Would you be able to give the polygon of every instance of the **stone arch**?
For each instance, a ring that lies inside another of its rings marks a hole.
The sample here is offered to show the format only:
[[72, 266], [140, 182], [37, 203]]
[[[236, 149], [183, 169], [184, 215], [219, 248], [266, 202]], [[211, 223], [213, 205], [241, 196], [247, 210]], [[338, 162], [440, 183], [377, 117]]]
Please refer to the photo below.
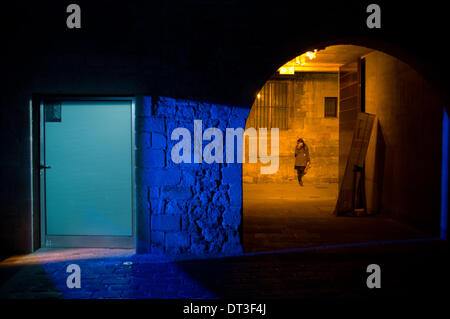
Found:
[[[404, 158], [398, 159], [396, 153], [392, 151], [392, 146], [401, 144], [400, 140], [404, 141], [406, 134], [395, 128], [395, 122], [386, 115], [388, 110], [384, 110], [383, 124], [378, 124], [374, 131], [375, 137], [377, 142], [370, 146], [372, 154], [371, 173], [373, 179], [376, 169], [374, 162], [379, 160], [379, 133], [382, 139], [389, 139], [385, 142], [391, 149], [387, 152], [389, 157], [385, 161], [400, 162], [404, 163], [381, 168], [383, 172], [376, 173], [388, 176], [378, 186], [376, 180], [371, 181], [376, 187], [371, 189], [375, 197], [381, 197], [376, 209], [383, 209], [389, 214], [413, 225], [418, 226], [430, 233], [438, 234], [437, 224], [441, 213], [440, 207], [441, 179], [442, 123], [443, 109], [447, 107], [445, 94], [441, 91], [433, 70], [428, 68], [425, 63], [401, 48], [371, 39], [357, 38], [341, 39], [318, 42], [314, 45], [304, 44], [297, 51], [289, 50], [289, 54], [285, 55], [284, 63], [279, 63], [279, 59], [271, 64], [272, 71], [276, 70], [286, 62], [307, 51], [318, 48], [323, 48], [338, 45], [353, 45], [366, 47], [378, 52], [380, 57], [388, 56], [398, 63], [398, 70], [410, 73], [392, 92], [387, 92], [386, 97], [395, 97], [396, 91], [406, 90], [405, 85], [422, 85], [419, 90], [424, 90], [424, 101], [429, 98], [434, 107], [427, 111], [418, 111], [420, 107], [413, 103], [413, 111], [417, 111], [415, 121], [422, 121], [422, 126], [409, 135], [418, 138], [425, 136], [433, 141], [432, 153], [436, 160], [432, 163], [433, 168], [428, 177], [422, 176], [418, 178], [419, 183], [407, 174], [413, 170]], [[420, 190], [420, 182], [425, 182], [430, 185], [440, 185], [431, 191], [425, 191], [425, 199], [419, 205], [422, 210], [428, 205], [433, 212], [430, 216], [418, 213], [418, 208], [408, 202], [408, 198], [414, 198], [421, 194]], [[406, 103], [407, 96], [402, 96], [403, 100], [395, 111], [395, 117], [409, 111]], [[412, 115], [405, 119], [405, 126], [401, 122], [398, 126], [404, 130], [413, 128]], [[405, 180], [405, 184], [396, 183], [391, 177], [398, 173]], [[268, 75], [256, 85], [260, 91], [272, 75]], [[389, 191], [385, 191], [381, 194], [383, 186], [389, 189], [389, 182], [393, 185]], [[244, 235], [246, 224], [244, 207], [243, 219]], [[245, 207], [245, 184], [243, 184], [244, 199], [243, 203]], [[408, 192], [407, 187], [417, 190]], [[415, 159], [411, 161], [417, 164], [419, 160]], [[413, 77], [411, 81], [407, 80], [408, 76]], [[398, 195], [401, 199], [396, 198], [393, 193]], [[391, 138], [397, 139], [394, 143]], [[290, 52], [297, 52], [295, 55]]]
[[249, 102], [248, 106], [250, 109], [257, 93], [279, 67], [301, 54], [316, 48], [323, 48], [336, 45], [352, 45], [365, 47], [385, 53], [407, 64], [427, 80], [434, 87], [445, 102], [445, 108], [449, 111], [448, 101], [449, 99], [448, 93], [443, 86], [438, 77], [439, 70], [437, 70], [415, 54], [411, 54], [407, 49], [388, 42], [383, 40], [365, 37], [341, 37], [343, 38], [324, 39], [309, 41], [299, 41], [289, 46], [280, 54], [268, 60], [266, 65], [262, 66], [264, 70], [254, 78], [255, 84], [255, 90], [248, 98]]

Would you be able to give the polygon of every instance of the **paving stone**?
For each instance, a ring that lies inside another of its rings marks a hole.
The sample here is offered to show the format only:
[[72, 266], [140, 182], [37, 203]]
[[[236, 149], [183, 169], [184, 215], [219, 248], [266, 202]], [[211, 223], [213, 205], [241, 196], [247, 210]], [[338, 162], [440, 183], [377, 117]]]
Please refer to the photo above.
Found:
[[[0, 287], [0, 298], [71, 298], [75, 299], [94, 298], [240, 298], [306, 298], [326, 296], [332, 298], [371, 297], [365, 284], [366, 274], [365, 269], [369, 263], [376, 262], [390, 270], [383, 278], [385, 286], [391, 287], [385, 293], [386, 298], [410, 296], [426, 292], [431, 295], [437, 294], [437, 286], [449, 280], [448, 270], [449, 264], [445, 257], [448, 247], [448, 242], [431, 241], [378, 245], [374, 246], [338, 248], [314, 251], [296, 251], [287, 253], [270, 253], [204, 260], [164, 262], [157, 258], [141, 255], [133, 256], [133, 267], [124, 267], [123, 262], [130, 259], [125, 256], [122, 260], [112, 262], [107, 259], [92, 259], [83, 263], [83, 267], [87, 267], [98, 276], [87, 280], [82, 277], [80, 289], [69, 289], [64, 285], [68, 274], [63, 271], [52, 271], [47, 274], [47, 280], [43, 280], [42, 272], [46, 272], [47, 266], [51, 269], [63, 268], [61, 264], [44, 264], [37, 266], [25, 266]], [[117, 276], [113, 273], [126, 270], [130, 270]], [[105, 265], [109, 265], [110, 271], [106, 271]], [[418, 280], [411, 282], [412, 276]], [[40, 267], [41, 271], [36, 271], [36, 267]]]

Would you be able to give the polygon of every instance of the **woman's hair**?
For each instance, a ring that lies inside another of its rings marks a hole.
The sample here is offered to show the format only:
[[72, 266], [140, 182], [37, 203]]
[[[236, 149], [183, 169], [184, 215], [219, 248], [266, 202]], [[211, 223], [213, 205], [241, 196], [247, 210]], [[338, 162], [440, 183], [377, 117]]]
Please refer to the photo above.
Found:
[[305, 148], [306, 146], [306, 145], [303, 139], [301, 138], [300, 137], [297, 141], [297, 144], [301, 142], [302, 143], [303, 143], [302, 147], [300, 148]]

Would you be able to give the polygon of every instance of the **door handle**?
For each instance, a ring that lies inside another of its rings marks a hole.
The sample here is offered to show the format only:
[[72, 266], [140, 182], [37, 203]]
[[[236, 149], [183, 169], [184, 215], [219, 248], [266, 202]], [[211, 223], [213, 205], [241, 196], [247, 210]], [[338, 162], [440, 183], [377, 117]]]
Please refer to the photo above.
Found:
[[49, 169], [52, 167], [50, 166], [42, 165], [42, 164], [38, 167], [41, 169]]

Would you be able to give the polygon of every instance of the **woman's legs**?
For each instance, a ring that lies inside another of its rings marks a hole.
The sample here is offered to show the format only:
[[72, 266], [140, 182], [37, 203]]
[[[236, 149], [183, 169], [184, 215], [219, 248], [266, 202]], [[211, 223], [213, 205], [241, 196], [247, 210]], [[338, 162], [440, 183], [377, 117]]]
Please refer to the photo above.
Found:
[[303, 186], [302, 178], [304, 174], [305, 166], [297, 166], [296, 169], [297, 169], [298, 177], [298, 181], [301, 187], [302, 186]]

